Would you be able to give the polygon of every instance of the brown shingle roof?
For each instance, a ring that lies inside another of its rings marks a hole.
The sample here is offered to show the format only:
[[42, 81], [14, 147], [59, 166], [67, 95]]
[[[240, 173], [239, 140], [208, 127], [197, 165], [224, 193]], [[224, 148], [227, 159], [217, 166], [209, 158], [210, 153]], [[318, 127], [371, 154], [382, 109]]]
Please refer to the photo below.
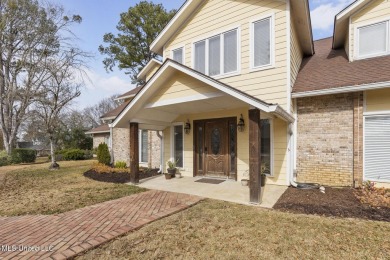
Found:
[[116, 108], [108, 112], [100, 117], [101, 118], [105, 118], [116, 117], [120, 114], [130, 101], [126, 101], [128, 102], [125, 102]]
[[341, 87], [352, 86], [365, 84], [390, 81], [390, 56], [379, 57], [351, 62], [350, 63], [344, 49], [332, 50], [332, 38], [327, 38], [313, 42], [314, 44], [316, 53], [313, 56], [304, 58], [296, 81], [293, 88], [294, 93], [309, 91], [320, 90]]
[[125, 93], [117, 97], [117, 99], [121, 99], [126, 97], [129, 96], [135, 95], [141, 90], [142, 86], [138, 86], [140, 87], [137, 87], [133, 89], [132, 90]]
[[88, 131], [85, 133], [88, 134], [99, 133], [110, 132], [109, 126], [107, 125], [101, 125]]

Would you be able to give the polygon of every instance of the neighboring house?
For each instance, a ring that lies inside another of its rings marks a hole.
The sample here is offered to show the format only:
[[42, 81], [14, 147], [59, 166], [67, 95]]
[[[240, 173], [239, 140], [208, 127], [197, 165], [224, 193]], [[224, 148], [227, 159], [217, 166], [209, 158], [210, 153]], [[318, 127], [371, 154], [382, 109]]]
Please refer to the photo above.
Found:
[[333, 37], [313, 42], [308, 0], [248, 0], [238, 1], [216, 0], [187, 0], [151, 45], [151, 51], [163, 56], [163, 63], [153, 59], [138, 75], [146, 83], [109, 125], [113, 130], [122, 129], [126, 135], [119, 144], [130, 148], [130, 152], [118, 150], [114, 152], [116, 158], [129, 158], [133, 174], [139, 166], [139, 129], [161, 131], [163, 161], [174, 160], [183, 176], [210, 176], [240, 181], [248, 171], [250, 178], [249, 190], [251, 202], [259, 202], [261, 165], [266, 165], [267, 184], [290, 185], [295, 180], [334, 186], [358, 186], [365, 180], [373, 180], [385, 185], [390, 184], [390, 21], [390, 2], [382, 0], [359, 0], [353, 3], [335, 17], [335, 32]]
[[[130, 151], [129, 138], [130, 138], [128, 129], [124, 128], [110, 128], [108, 124], [114, 121], [115, 119], [129, 103], [140, 89], [139, 87], [138, 87], [118, 97], [117, 99], [123, 102], [121, 105], [105, 114], [101, 116], [101, 119], [105, 124], [85, 132], [93, 137], [93, 147], [97, 148], [100, 143], [106, 143], [109, 147], [113, 161], [125, 161], [129, 166], [130, 162]], [[161, 140], [157, 131], [139, 130], [139, 162], [141, 166], [152, 168], [160, 168], [162, 163], [161, 160]]]

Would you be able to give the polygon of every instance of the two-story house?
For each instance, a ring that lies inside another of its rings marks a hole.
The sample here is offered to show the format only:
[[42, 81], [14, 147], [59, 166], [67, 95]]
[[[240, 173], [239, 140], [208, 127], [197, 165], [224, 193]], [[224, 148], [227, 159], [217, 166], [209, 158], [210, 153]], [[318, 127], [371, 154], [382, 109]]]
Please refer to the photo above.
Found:
[[240, 180], [248, 171], [250, 176], [249, 191], [251, 202], [258, 202], [260, 194], [260, 173], [267, 174], [267, 184], [290, 185], [294, 180], [332, 185], [350, 186], [360, 184], [363, 179], [386, 182], [390, 181], [389, 167], [390, 163], [390, 84], [389, 31], [390, 3], [385, 0], [358, 0], [335, 17], [335, 32], [332, 38], [313, 42], [308, 0], [187, 0], [152, 44], [150, 50], [163, 56], [163, 62], [152, 60], [139, 75], [147, 82], [110, 125], [114, 129], [126, 129], [130, 138], [123, 143], [129, 148], [130, 167], [136, 181], [139, 158], [139, 129], [159, 131], [162, 138], [162, 161], [175, 160], [183, 176], [207, 176]]

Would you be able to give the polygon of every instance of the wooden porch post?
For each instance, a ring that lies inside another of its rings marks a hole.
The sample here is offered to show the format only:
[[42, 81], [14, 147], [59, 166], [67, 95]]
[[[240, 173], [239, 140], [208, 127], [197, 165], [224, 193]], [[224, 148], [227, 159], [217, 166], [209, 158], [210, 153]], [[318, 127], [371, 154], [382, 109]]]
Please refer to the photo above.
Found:
[[138, 123], [130, 123], [130, 181], [133, 183], [139, 183], [139, 130]]
[[250, 180], [249, 184], [250, 194], [250, 203], [257, 203], [255, 204], [261, 203], [261, 171], [260, 173], [261, 165], [261, 161], [260, 157], [261, 153], [261, 139], [260, 116], [260, 110], [256, 109], [250, 109], [249, 112], [249, 174]]

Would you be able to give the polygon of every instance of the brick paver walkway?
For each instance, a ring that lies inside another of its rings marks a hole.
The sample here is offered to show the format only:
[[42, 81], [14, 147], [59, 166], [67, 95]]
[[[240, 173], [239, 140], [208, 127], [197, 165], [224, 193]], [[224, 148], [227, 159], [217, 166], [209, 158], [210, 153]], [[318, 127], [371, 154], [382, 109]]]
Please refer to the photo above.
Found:
[[[203, 198], [195, 196], [161, 191], [149, 191], [87, 207], [57, 215], [47, 216], [40, 215], [32, 216], [8, 217], [0, 217], [0, 259], [65, 259], [76, 255], [82, 252], [93, 248], [97, 246], [153, 221], [182, 210], [200, 201]], [[12, 246], [37, 246], [41, 247], [39, 251], [12, 251]], [[48, 251], [49, 246], [53, 247], [52, 251]], [[11, 251], [5, 252], [8, 247]]]

